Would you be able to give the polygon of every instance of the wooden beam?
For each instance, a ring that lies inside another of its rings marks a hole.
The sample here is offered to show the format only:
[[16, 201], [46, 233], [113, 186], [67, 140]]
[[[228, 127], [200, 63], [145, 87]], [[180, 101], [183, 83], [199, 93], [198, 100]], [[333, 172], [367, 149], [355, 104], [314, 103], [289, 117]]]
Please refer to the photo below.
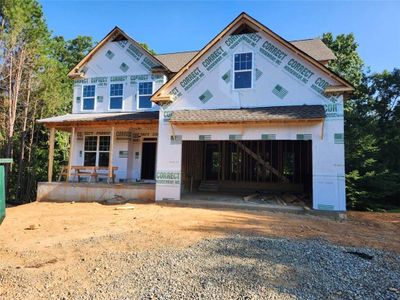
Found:
[[66, 179], [67, 183], [70, 179], [72, 163], [73, 155], [73, 151], [75, 136], [75, 127], [72, 127], [70, 137], [70, 148], [69, 155], [68, 166]]
[[113, 152], [114, 148], [115, 130], [115, 126], [112, 126], [111, 129], [110, 146], [109, 157], [108, 174], [108, 183], [109, 183], [114, 179], [113, 176], [112, 163], [113, 165]]
[[232, 142], [235, 144], [245, 152], [251, 156], [252, 157], [266, 169], [268, 170], [275, 175], [284, 182], [289, 182], [289, 180], [282, 174], [276, 169], [274, 167], [273, 168], [269, 162], [265, 161], [258, 155], [251, 150], [242, 143], [241, 142], [232, 140], [231, 142]]
[[49, 146], [49, 150], [48, 167], [48, 182], [52, 182], [53, 172], [54, 153], [54, 149], [55, 133], [55, 128], [53, 127], [50, 128]]

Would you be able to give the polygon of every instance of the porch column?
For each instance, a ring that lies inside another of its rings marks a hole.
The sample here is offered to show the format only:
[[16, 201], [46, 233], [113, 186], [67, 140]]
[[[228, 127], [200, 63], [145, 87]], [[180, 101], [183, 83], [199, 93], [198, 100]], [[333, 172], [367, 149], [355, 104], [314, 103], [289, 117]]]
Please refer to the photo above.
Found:
[[73, 151], [75, 136], [75, 127], [72, 127], [71, 131], [70, 140], [70, 146], [69, 159], [68, 163], [67, 176], [66, 181], [68, 182], [70, 178], [72, 163], [73, 155]]
[[51, 127], [50, 129], [49, 146], [49, 150], [48, 169], [48, 182], [52, 182], [53, 170], [54, 153], [54, 149], [55, 131], [55, 127]]
[[111, 130], [110, 145], [109, 157], [108, 174], [108, 182], [113, 181], [114, 178], [113, 177], [112, 162], [113, 164], [113, 154], [115, 130], [115, 126], [112, 126]]

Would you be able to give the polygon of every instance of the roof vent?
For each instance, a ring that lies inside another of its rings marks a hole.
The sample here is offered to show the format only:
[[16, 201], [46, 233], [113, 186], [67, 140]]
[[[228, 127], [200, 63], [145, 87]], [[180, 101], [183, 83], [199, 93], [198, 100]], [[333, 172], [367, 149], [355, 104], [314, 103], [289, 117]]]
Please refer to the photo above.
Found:
[[242, 24], [230, 35], [237, 35], [246, 34], [255, 33], [258, 31], [256, 30], [248, 25], [249, 24]]

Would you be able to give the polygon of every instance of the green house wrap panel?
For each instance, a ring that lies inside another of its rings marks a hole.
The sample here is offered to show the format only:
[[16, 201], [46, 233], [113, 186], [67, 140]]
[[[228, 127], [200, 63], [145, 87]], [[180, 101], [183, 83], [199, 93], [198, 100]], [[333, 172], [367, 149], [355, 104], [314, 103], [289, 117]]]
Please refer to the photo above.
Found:
[[276, 134], [262, 134], [261, 137], [262, 140], [276, 140]]
[[276, 85], [272, 92], [274, 94], [280, 98], [283, 99], [288, 93], [288, 91], [280, 85], [278, 85], [280, 84]]
[[297, 140], [312, 140], [312, 134], [297, 134]]
[[127, 64], [123, 63], [120, 65], [120, 69], [124, 72], [127, 72], [129, 68], [129, 66]]
[[4, 166], [0, 166], [0, 225], [5, 217], [5, 178]]
[[203, 94], [199, 96], [199, 100], [203, 103], [205, 103], [209, 101], [213, 96], [213, 94], [208, 90], [206, 90]]
[[226, 72], [221, 78], [227, 83], [231, 82], [230, 81], [231, 75], [231, 70], [230, 70]]
[[335, 133], [334, 136], [334, 143], [337, 144], [344, 144], [344, 134], [342, 133]]
[[199, 139], [200, 141], [204, 141], [211, 140], [211, 135], [199, 135]]
[[242, 140], [242, 135], [238, 134], [230, 134], [229, 136], [229, 140]]

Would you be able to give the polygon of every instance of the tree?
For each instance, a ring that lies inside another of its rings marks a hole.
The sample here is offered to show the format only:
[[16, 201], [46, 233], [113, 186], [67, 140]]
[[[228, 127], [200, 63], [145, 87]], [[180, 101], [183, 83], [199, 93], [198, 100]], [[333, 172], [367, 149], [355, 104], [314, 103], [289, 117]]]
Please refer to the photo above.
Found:
[[[1, 156], [12, 157], [15, 162], [12, 169], [7, 168], [8, 188], [8, 197], [19, 203], [29, 201], [35, 197], [36, 182], [46, 178], [47, 150], [48, 133], [43, 127], [36, 125], [36, 119], [69, 112], [72, 100], [72, 81], [65, 75], [93, 46], [92, 38], [79, 36], [75, 39], [67, 41], [60, 37], [52, 38], [45, 22], [41, 7], [36, 0], [0, 0], [0, 146]], [[68, 140], [65, 134], [59, 133], [56, 140], [56, 159], [65, 159]]]
[[156, 55], [156, 53], [154, 49], [150, 48], [147, 44], [148, 43], [139, 43], [143, 48], [153, 55]]
[[355, 91], [350, 98], [345, 100], [345, 139], [347, 196], [349, 208], [364, 209], [375, 209], [385, 207], [389, 208], [393, 205], [400, 206], [398, 200], [400, 196], [400, 161], [397, 154], [400, 149], [399, 103], [400, 91], [400, 72], [397, 68], [392, 72], [384, 72], [370, 75], [364, 68], [364, 64], [357, 51], [358, 46], [353, 35], [338, 35], [335, 39], [331, 33], [325, 33], [322, 39], [324, 43], [334, 51], [337, 60], [330, 62], [328, 67], [342, 76], [354, 85]]

